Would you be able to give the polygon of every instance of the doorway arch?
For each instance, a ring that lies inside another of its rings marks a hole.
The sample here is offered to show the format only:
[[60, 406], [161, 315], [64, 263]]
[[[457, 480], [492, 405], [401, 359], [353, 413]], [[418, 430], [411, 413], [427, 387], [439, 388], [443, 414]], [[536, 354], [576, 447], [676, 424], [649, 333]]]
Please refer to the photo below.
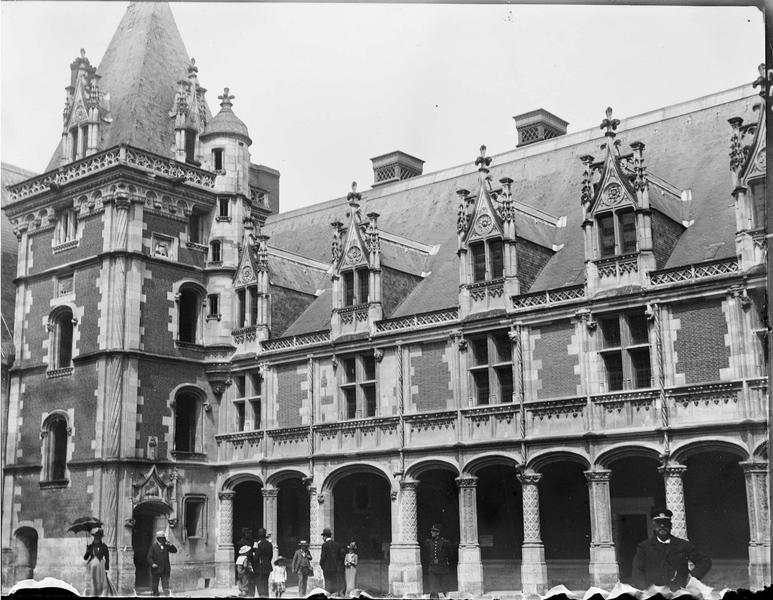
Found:
[[32, 579], [37, 562], [38, 540], [38, 536], [37, 532], [34, 528], [27, 526], [22, 526], [15, 531], [13, 540], [14, 546], [14, 581], [19, 581], [23, 579]]
[[150, 566], [147, 562], [147, 553], [155, 538], [155, 532], [166, 529], [168, 525], [168, 516], [171, 508], [165, 503], [157, 500], [143, 502], [135, 506], [132, 516], [134, 523], [132, 531], [132, 545], [134, 553], [135, 577], [135, 588], [137, 592], [150, 589], [151, 581]]

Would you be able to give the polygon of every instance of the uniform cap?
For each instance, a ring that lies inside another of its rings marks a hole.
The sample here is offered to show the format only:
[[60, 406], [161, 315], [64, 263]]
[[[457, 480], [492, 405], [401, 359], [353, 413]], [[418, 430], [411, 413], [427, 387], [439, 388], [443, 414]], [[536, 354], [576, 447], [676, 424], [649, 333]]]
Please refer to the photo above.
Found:
[[306, 540], [300, 540], [299, 542], [299, 546], [305, 546], [309, 544], [310, 543]]
[[652, 520], [666, 520], [671, 521], [673, 514], [671, 510], [665, 509], [655, 509], [651, 514]]
[[165, 535], [165, 531], [161, 530], [160, 530], [156, 532], [156, 537], [158, 538], [162, 537], [166, 537]]
[[437, 524], [433, 524], [430, 531], [440, 531], [440, 526]]

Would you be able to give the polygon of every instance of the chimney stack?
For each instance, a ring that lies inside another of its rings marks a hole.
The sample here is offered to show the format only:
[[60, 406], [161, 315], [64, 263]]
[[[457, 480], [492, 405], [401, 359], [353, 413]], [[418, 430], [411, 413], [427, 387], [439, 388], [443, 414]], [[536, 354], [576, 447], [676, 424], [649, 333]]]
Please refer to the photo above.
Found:
[[536, 110], [514, 116], [515, 123], [518, 135], [518, 142], [516, 147], [519, 147], [564, 135], [566, 134], [568, 123], [555, 115], [544, 109], [541, 108]]
[[374, 176], [373, 188], [374, 187], [418, 176], [422, 174], [424, 161], [401, 151], [394, 151], [389, 153], [375, 157], [371, 159]]

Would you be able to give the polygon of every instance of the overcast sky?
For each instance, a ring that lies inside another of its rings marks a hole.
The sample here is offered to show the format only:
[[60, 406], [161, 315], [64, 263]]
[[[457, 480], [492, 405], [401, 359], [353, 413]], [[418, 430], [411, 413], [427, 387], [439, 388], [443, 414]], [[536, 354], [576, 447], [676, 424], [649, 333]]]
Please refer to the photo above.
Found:
[[[473, 161], [483, 143], [492, 155], [514, 148], [516, 140], [513, 116], [542, 106], [570, 123], [568, 132], [597, 127], [608, 104], [620, 119], [754, 81], [763, 58], [763, 23], [760, 11], [751, 7], [637, 7], [397, 4], [358, 4], [172, 3], [172, 9], [189, 54], [197, 59], [200, 84], [208, 89], [207, 99], [214, 114], [219, 110], [217, 97], [226, 85], [235, 96], [234, 111], [247, 124], [252, 140], [252, 160], [280, 170], [280, 203], [283, 211], [346, 195], [354, 179], [363, 191], [373, 183], [370, 158], [397, 149], [426, 160], [425, 173]], [[2, 25], [2, 160], [38, 173], [44, 169], [60, 137], [69, 65], [83, 46], [92, 64], [98, 64], [128, 4], [123, 2], [1, 2]]]

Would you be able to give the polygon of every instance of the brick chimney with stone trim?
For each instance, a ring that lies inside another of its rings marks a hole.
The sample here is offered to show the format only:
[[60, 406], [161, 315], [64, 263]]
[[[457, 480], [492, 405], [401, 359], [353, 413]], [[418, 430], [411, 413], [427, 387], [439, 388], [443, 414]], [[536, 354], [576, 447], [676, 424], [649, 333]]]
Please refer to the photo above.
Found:
[[375, 157], [371, 159], [374, 176], [374, 180], [373, 187], [395, 182], [422, 175], [424, 161], [401, 151], [395, 151]]
[[515, 123], [518, 135], [518, 142], [516, 148], [567, 134], [567, 127], [569, 123], [544, 109], [540, 108], [529, 112], [514, 116]]

